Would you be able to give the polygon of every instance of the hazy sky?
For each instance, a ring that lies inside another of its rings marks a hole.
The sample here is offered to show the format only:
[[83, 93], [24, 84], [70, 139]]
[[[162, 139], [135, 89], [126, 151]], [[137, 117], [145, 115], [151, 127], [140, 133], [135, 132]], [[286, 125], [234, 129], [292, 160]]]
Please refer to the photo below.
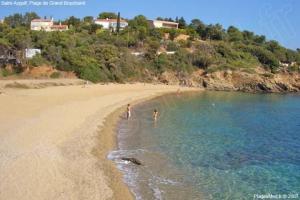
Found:
[[[183, 17], [188, 21], [194, 18], [200, 18], [205, 24], [214, 23], [220, 23], [226, 28], [231, 25], [244, 29], [256, 32], [258, 34], [262, 34], [266, 35], [268, 39], [273, 39], [277, 40], [283, 45], [289, 48], [295, 49], [300, 47], [300, 0], [205, 0], [117, 0], [86, 0], [86, 5], [78, 7], [74, 6], [46, 7], [27, 6], [22, 7], [10, 6], [0, 6], [0, 19], [10, 14], [18, 12], [23, 13], [29, 11], [35, 11], [41, 16], [52, 16], [56, 19], [63, 19], [72, 15], [77, 17], [90, 16], [96, 16], [101, 12], [106, 11], [121, 12], [122, 17], [131, 18], [139, 14], [142, 14], [149, 18], [155, 18], [159, 16], [176, 18], [176, 16]], [[35, 1], [46, 1], [44, 0], [32, 0]]]

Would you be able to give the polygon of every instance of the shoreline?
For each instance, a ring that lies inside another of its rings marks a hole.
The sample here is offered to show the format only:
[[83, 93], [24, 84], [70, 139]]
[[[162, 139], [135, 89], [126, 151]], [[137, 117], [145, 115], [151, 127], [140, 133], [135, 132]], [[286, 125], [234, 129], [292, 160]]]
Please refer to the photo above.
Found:
[[[128, 188], [123, 181], [122, 175], [112, 161], [107, 159], [107, 154], [116, 144], [115, 134], [109, 134], [115, 127], [112, 122], [117, 122], [127, 103], [134, 103], [144, 101], [165, 94], [175, 92], [180, 87], [176, 86], [156, 85], [138, 83], [134, 84], [126, 84], [90, 85], [86, 88], [77, 85], [73, 86], [48, 87], [40, 89], [4, 89], [4, 93], [0, 97], [0, 120], [4, 123], [0, 123], [0, 172], [0, 199], [43, 199], [47, 198], [54, 199], [126, 199], [134, 199]], [[202, 91], [197, 88], [182, 88], [181, 91]]]
[[109, 186], [113, 191], [113, 198], [116, 199], [133, 200], [134, 196], [131, 192], [129, 187], [125, 183], [123, 180], [123, 175], [121, 171], [117, 169], [117, 167], [113, 161], [107, 158], [108, 153], [117, 147], [117, 141], [116, 126], [124, 110], [123, 108], [118, 108], [118, 109], [109, 114], [104, 120], [103, 125], [99, 129], [97, 139], [97, 146], [94, 148], [93, 153], [102, 163], [103, 170], [106, 177], [109, 177], [109, 180], [107, 182]]
[[[117, 148], [118, 139], [117, 138], [117, 125], [120, 121], [123, 115], [126, 113], [124, 107], [126, 104], [124, 106], [117, 109], [108, 115], [104, 120], [103, 126], [101, 126], [101, 130], [99, 130], [98, 139], [98, 144], [94, 151], [95, 156], [101, 160], [104, 164], [104, 173], [111, 179], [108, 183], [114, 192], [114, 199], [130, 200], [134, 200], [134, 195], [130, 190], [129, 186], [124, 182], [123, 178], [123, 174], [117, 167], [115, 162], [107, 158], [108, 154], [113, 150]], [[145, 103], [146, 102], [165, 95], [177, 93], [175, 91], [173, 92], [168, 92], [151, 96], [131, 102], [130, 103], [133, 107], [141, 103]], [[186, 91], [182, 93], [192, 92], [196, 92], [200, 90], [195, 91]], [[105, 141], [105, 145], [103, 142], [100, 141]]]

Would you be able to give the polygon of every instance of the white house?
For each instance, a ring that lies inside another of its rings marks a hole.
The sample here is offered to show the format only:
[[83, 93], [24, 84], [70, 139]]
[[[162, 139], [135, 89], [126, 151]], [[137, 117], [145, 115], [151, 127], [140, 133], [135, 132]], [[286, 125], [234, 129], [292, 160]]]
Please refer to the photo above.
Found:
[[36, 54], [41, 54], [41, 50], [39, 49], [25, 49], [25, 57], [29, 59], [33, 58]]
[[68, 30], [68, 26], [67, 25], [63, 25], [60, 23], [59, 25], [55, 25], [53, 19], [53, 18], [51, 19], [33, 19], [31, 22], [31, 30], [39, 31], [43, 30], [47, 32], [54, 31], [64, 31]]
[[53, 24], [53, 19], [33, 19], [31, 22], [31, 30], [40, 31], [42, 30], [47, 31], [51, 31], [51, 26], [53, 26], [54, 22]]
[[[116, 30], [117, 26], [117, 19], [110, 19], [106, 18], [108, 19], [96, 19], [95, 18], [94, 23], [102, 26], [104, 28], [102, 29], [107, 29]], [[128, 26], [128, 22], [122, 19], [120, 19], [120, 29], [123, 29]]]
[[178, 29], [178, 26], [179, 24], [175, 22], [166, 21], [156, 20], [150, 20], [149, 22], [151, 23], [149, 24], [155, 28], [171, 28]]

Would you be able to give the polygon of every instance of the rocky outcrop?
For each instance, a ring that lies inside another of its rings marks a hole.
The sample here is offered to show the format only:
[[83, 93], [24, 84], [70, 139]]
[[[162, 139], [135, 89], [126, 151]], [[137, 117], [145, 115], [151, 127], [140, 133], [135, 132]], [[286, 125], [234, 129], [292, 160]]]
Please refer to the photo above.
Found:
[[300, 92], [300, 78], [299, 73], [284, 73], [274, 74], [268, 73], [260, 74], [256, 73], [252, 74], [238, 71], [237, 72], [227, 71], [225, 72], [216, 72], [203, 77], [203, 81], [204, 81], [207, 89], [218, 90], [230, 90], [248, 92], [262, 92], [273, 93], [294, 92]]
[[206, 73], [202, 70], [199, 70], [191, 75], [183, 78], [178, 78], [173, 74], [169, 72], [163, 74], [163, 83], [170, 84], [174, 84], [183, 83], [183, 85], [189, 86], [202, 87], [208, 90], [227, 91], [237, 91], [250, 92], [277, 93], [296, 92], [300, 92], [300, 73], [296, 72], [292, 73], [283, 72], [275, 74], [269, 72], [261, 69], [251, 73], [242, 71], [233, 71], [229, 70], [225, 71], [219, 71], [211, 73]]
[[163, 72], [159, 78], [159, 81], [165, 84], [172, 85], [178, 85], [180, 81], [178, 77], [177, 77], [175, 73], [166, 71], [167, 72]]

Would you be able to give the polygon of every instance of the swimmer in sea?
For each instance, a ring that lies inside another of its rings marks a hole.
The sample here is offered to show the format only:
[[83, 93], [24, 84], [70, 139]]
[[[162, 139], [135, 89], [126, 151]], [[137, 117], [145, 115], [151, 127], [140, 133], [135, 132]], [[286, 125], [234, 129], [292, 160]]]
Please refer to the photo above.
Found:
[[131, 105], [129, 103], [127, 106], [127, 117], [128, 121], [131, 116]]
[[179, 87], [176, 93], [177, 96], [180, 96], [180, 89]]
[[153, 117], [154, 121], [157, 121], [158, 116], [158, 112], [156, 108], [153, 113]]

